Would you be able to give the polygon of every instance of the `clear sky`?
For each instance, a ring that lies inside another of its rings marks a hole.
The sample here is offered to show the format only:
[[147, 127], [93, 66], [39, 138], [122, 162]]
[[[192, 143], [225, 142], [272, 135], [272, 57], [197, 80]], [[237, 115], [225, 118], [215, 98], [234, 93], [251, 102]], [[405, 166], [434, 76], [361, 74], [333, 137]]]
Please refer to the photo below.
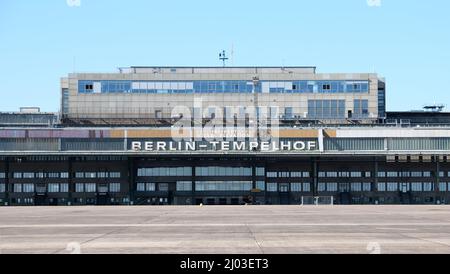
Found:
[[229, 54], [234, 44], [233, 66], [257, 66], [261, 65], [282, 66], [317, 66], [318, 72], [376, 72], [387, 79], [387, 110], [402, 110], [421, 109], [424, 104], [444, 103], [450, 111], [450, 1], [446, 0], [273, 0], [269, 1], [235, 0], [217, 1], [213, 0], [126, 0], [38, 0], [0, 0], [0, 111], [13, 111], [22, 106], [40, 106], [45, 111], [59, 111], [59, 78], [71, 72], [113, 72], [118, 67], [137, 65], [221, 66], [217, 53], [225, 48]]

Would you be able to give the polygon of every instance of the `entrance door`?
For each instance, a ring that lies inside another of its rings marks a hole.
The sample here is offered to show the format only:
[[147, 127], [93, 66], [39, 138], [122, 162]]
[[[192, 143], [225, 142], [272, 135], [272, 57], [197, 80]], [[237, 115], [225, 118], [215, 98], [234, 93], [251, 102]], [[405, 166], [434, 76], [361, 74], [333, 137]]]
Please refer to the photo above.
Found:
[[346, 182], [344, 183], [340, 183], [338, 184], [339, 200], [340, 204], [347, 205], [351, 203], [350, 190], [350, 183]]
[[287, 183], [281, 183], [279, 184], [280, 200], [280, 204], [284, 205], [288, 205], [289, 203], [289, 184]]

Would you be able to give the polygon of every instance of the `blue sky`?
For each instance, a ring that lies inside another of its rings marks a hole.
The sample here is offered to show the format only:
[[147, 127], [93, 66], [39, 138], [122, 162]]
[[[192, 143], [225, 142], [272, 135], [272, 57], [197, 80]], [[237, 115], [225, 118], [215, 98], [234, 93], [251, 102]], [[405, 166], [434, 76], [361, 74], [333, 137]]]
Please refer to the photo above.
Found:
[[444, 103], [450, 108], [449, 82], [450, 68], [450, 0], [419, 1], [415, 0], [382, 0], [379, 7], [368, 5], [368, 0], [296, 0], [258, 1], [230, 0], [226, 1], [196, 0], [151, 1], [147, 0], [81, 0], [80, 7], [71, 7], [66, 0], [0, 0], [0, 111], [13, 111], [22, 106], [40, 106], [45, 111], [59, 111], [59, 78], [74, 70], [78, 72], [113, 72], [118, 67], [136, 65], [170, 65], [209, 66], [220, 65], [217, 54], [223, 49], [229, 51], [234, 44], [234, 65], [239, 66], [271, 65], [276, 66], [316, 65], [319, 72], [376, 72], [387, 79], [388, 89], [387, 110], [401, 110], [420, 109], [425, 103]]

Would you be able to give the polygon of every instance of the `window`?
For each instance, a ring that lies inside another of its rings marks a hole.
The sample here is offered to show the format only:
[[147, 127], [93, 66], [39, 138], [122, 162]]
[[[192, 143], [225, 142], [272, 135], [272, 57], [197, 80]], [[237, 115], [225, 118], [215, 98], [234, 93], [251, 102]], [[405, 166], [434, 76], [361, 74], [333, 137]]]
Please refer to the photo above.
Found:
[[[188, 167], [170, 168], [159, 167], [157, 168], [139, 168], [138, 171], [138, 176], [141, 177], [150, 177], [169, 176], [192, 176], [192, 168]], [[203, 170], [200, 168], [196, 170], [197, 172], [197, 177]]]
[[249, 191], [253, 188], [253, 183], [250, 181], [198, 181], [200, 182], [195, 182], [195, 190], [198, 191]]
[[301, 192], [302, 190], [302, 184], [300, 183], [291, 183], [291, 192]]
[[431, 177], [431, 172], [429, 171], [424, 171], [423, 173], [423, 177]]
[[56, 183], [52, 183], [48, 184], [48, 192], [52, 193], [56, 193], [60, 191], [60, 185]]
[[311, 191], [310, 184], [311, 183], [303, 183], [302, 186], [303, 192], [309, 192]]
[[411, 191], [422, 191], [422, 183], [420, 183], [414, 182], [416, 183], [411, 183]]
[[94, 183], [86, 183], [85, 186], [85, 192], [88, 193], [92, 193], [96, 192], [96, 184]]
[[360, 183], [351, 183], [351, 191], [356, 192], [361, 192], [362, 190], [362, 184]]
[[443, 182], [440, 182], [439, 185], [439, 191], [444, 192], [448, 191], [447, 190], [447, 183]]
[[391, 172], [387, 172], [387, 177], [398, 177], [398, 173], [395, 171], [389, 171]]
[[90, 179], [94, 178], [97, 178], [97, 173], [95, 172], [86, 172], [85, 174], [85, 178], [92, 178]]
[[279, 178], [289, 178], [290, 175], [289, 172], [279, 172]]
[[308, 100], [308, 117], [312, 119], [321, 119], [325, 118], [334, 119], [340, 119], [338, 118], [345, 119], [345, 100]]
[[298, 178], [302, 177], [302, 172], [291, 172], [291, 177], [294, 178]]
[[109, 186], [109, 192], [113, 193], [117, 193], [120, 192], [121, 186], [120, 188], [120, 183], [110, 183]]
[[[422, 177], [422, 172], [421, 172], [413, 171], [415, 172], [411, 172], [411, 177]], [[403, 177], [407, 177], [409, 176], [405, 176]]]
[[28, 179], [35, 178], [35, 174], [31, 172], [24, 172], [23, 174], [23, 178], [26, 179]]
[[84, 184], [82, 183], [76, 183], [75, 186], [75, 192], [80, 193], [84, 192]]
[[267, 172], [267, 177], [270, 178], [277, 178], [277, 172]]
[[369, 112], [368, 107], [368, 100], [363, 100], [355, 99], [354, 102], [354, 116], [357, 118], [364, 118], [368, 117]]
[[338, 177], [338, 173], [336, 172], [327, 172], [326, 175], [326, 177], [333, 178], [337, 178]]
[[320, 192], [322, 192], [326, 191], [326, 184], [324, 183], [318, 183], [318, 188], [316, 189]]
[[363, 183], [362, 186], [362, 191], [366, 192], [370, 192], [371, 190], [371, 183]]
[[[36, 174], [36, 178], [42, 178], [40, 179], [45, 178], [45, 174], [43, 172], [39, 172], [37, 173]], [[50, 179], [51, 177], [50, 176], [50, 172], [49, 174], [47, 174]]]
[[366, 171], [365, 173], [365, 177], [368, 178], [372, 177], [371, 176], [371, 172], [370, 171]]
[[303, 172], [302, 176], [303, 174], [303, 178], [309, 178], [310, 177], [310, 173], [308, 172]]
[[156, 191], [156, 184], [154, 183], [138, 183], [137, 186], [137, 191], [142, 192], [151, 192]]
[[60, 192], [63, 193], [68, 193], [69, 191], [69, 185], [67, 183], [64, 183], [60, 184]]
[[121, 173], [119, 172], [110, 172], [109, 175], [110, 178], [121, 178]]
[[424, 183], [423, 184], [423, 191], [429, 191], [427, 192], [434, 191], [434, 184], [430, 182], [426, 182]]
[[327, 183], [327, 191], [330, 192], [336, 192], [337, 190], [337, 183]]
[[377, 173], [377, 177], [382, 178], [386, 177], [386, 172], [382, 171], [380, 171]]
[[378, 183], [377, 190], [378, 188], [378, 191], [382, 192], [386, 191], [386, 184], [384, 183]]
[[445, 177], [445, 172], [441, 171], [440, 170], [439, 175], [440, 178]]
[[34, 191], [35, 187], [34, 189], [34, 184], [23, 184], [22, 192], [23, 191], [25, 193], [34, 193], [35, 189]]
[[84, 178], [84, 173], [82, 172], [76, 172], [75, 174], [75, 178]]
[[15, 194], [16, 193], [21, 193], [22, 191], [22, 184], [14, 184], [13, 189]]
[[6, 175], [4, 172], [0, 172], [0, 178], [3, 179], [7, 176]]
[[277, 190], [277, 183], [267, 183], [267, 191], [270, 192], [277, 192], [278, 188]]
[[0, 193], [4, 193], [6, 191], [5, 184], [0, 184]]
[[158, 186], [158, 190], [161, 191], [168, 191], [169, 189], [169, 184], [167, 183], [159, 183]]
[[362, 177], [362, 173], [360, 172], [351, 172], [350, 175], [351, 177], [356, 178]]
[[327, 176], [326, 172], [319, 172], [318, 175], [319, 178], [326, 178], [326, 174]]
[[263, 181], [257, 181], [256, 184], [256, 188], [262, 191], [265, 191], [265, 182]]
[[60, 174], [60, 178], [69, 178], [69, 173], [67, 172], [61, 172]]
[[21, 172], [14, 172], [13, 174], [13, 178], [16, 179], [21, 179], [23, 177]]
[[192, 191], [192, 182], [188, 181], [180, 181], [182, 182], [177, 182], [177, 191]]
[[398, 187], [398, 183], [394, 182], [390, 182], [388, 183], [387, 184], [387, 191], [392, 192], [398, 191], [399, 190]]
[[98, 172], [97, 175], [98, 178], [107, 178], [107, 172]]
[[257, 167], [256, 170], [256, 176], [265, 176], [265, 168], [263, 167]]

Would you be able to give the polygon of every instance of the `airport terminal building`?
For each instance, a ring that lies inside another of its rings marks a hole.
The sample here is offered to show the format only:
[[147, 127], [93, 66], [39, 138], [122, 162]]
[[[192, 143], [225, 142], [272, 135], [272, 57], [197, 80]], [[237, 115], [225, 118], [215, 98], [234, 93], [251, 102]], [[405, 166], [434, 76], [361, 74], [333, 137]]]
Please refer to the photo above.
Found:
[[29, 108], [17, 113], [0, 113], [0, 205], [135, 205], [256, 204], [299, 204], [312, 197], [333, 197], [334, 204], [433, 204], [450, 203], [450, 114], [441, 112], [386, 112], [386, 82], [376, 74], [318, 74], [315, 67], [122, 67], [117, 73], [75, 73], [61, 79], [61, 109], [59, 113], [41, 113]]

